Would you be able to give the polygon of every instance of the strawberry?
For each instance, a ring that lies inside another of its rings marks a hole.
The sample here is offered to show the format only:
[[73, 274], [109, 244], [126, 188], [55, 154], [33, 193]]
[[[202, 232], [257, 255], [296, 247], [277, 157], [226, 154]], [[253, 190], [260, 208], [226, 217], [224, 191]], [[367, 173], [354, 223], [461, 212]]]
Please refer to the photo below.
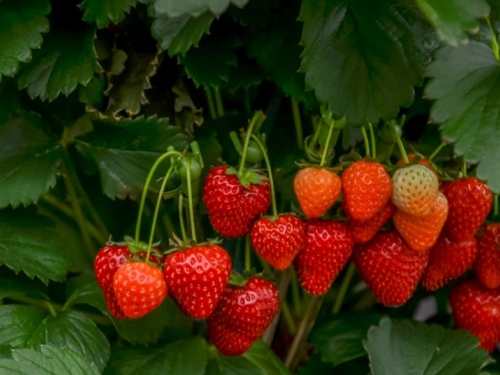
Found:
[[351, 255], [354, 244], [354, 240], [352, 235], [346, 225], [342, 223], [328, 220], [312, 219], [305, 222], [305, 240], [302, 248], [294, 259], [294, 266], [301, 284], [306, 291], [315, 295], [320, 295], [326, 293], [335, 278], [345, 265]]
[[262, 184], [254, 183], [249, 183], [248, 187], [243, 186], [238, 177], [229, 173], [234, 169], [229, 170], [227, 166], [220, 166], [212, 169], [208, 174], [204, 182], [203, 199], [212, 225], [217, 232], [227, 237], [239, 237], [244, 235], [249, 232], [253, 223], [258, 216], [265, 213], [268, 209], [271, 202], [271, 198], [269, 181], [263, 181]]
[[211, 315], [215, 308], [228, 282], [231, 271], [231, 259], [225, 250], [221, 246], [208, 244], [190, 247], [188, 250], [174, 252], [168, 256], [165, 262], [164, 272], [167, 285], [170, 295], [179, 307], [184, 313], [197, 319], [204, 319]]
[[410, 248], [417, 251], [425, 251], [432, 247], [437, 240], [446, 220], [448, 213], [448, 204], [446, 199], [443, 194], [439, 192], [427, 215], [418, 217], [412, 215], [399, 209], [397, 209], [393, 217], [394, 224], [399, 232], [406, 241]]
[[417, 286], [428, 260], [429, 252], [416, 252], [410, 249], [396, 230], [392, 230], [384, 233], [379, 233], [376, 237], [366, 244], [357, 244], [354, 249], [352, 258], [362, 278], [367, 284], [378, 299], [386, 306], [398, 306], [403, 304], [410, 298]]
[[296, 175], [294, 181], [294, 189], [301, 207], [306, 216], [310, 218], [317, 218], [323, 215], [328, 209], [334, 205], [341, 193], [342, 181], [338, 175], [324, 168], [316, 168], [309, 167], [300, 170]]
[[430, 250], [428, 265], [422, 278], [422, 286], [429, 291], [434, 291], [444, 286], [450, 281], [459, 277], [464, 274], [473, 263], [476, 257], [478, 249], [477, 243], [475, 239], [459, 242], [452, 240], [443, 232], [439, 237], [436, 243]]
[[167, 294], [167, 288], [164, 276], [160, 269], [145, 262], [129, 262], [117, 270], [113, 278], [113, 288], [119, 305], [127, 317], [132, 318], [139, 318], [149, 313], [161, 305]]
[[218, 350], [225, 355], [232, 356], [240, 355], [247, 351], [254, 341], [262, 335], [276, 315], [279, 309], [279, 298], [277, 289], [270, 281], [257, 277], [251, 277], [244, 286], [228, 286], [224, 292], [213, 314], [207, 319], [208, 327], [208, 336]]
[[392, 201], [399, 209], [415, 216], [424, 216], [428, 214], [432, 206], [438, 195], [438, 180], [435, 174], [427, 167], [419, 164], [415, 164], [397, 170], [392, 177], [393, 185]]
[[262, 218], [256, 221], [251, 231], [251, 239], [253, 247], [260, 256], [270, 264], [277, 269], [282, 270], [289, 267], [294, 258], [303, 245], [305, 236], [303, 223], [298, 217], [289, 214], [277, 217], [274, 221], [267, 218]]
[[369, 219], [382, 209], [390, 198], [392, 191], [392, 182], [390, 177], [381, 164], [374, 162], [357, 161], [345, 170], [342, 176], [342, 183], [348, 212], [351, 217], [358, 220], [365, 220]]
[[[421, 157], [417, 164], [422, 165], [423, 165], [429, 168], [433, 171], [439, 181], [439, 174], [433, 168], [431, 162], [430, 162], [426, 159], [422, 157]], [[420, 155], [413, 154], [409, 154], [407, 155], [409, 162], [409, 163], [413, 163], [413, 161]], [[403, 167], [405, 164], [404, 160], [402, 158], [397, 162], [397, 166], [399, 166]]]
[[449, 297], [450, 304], [452, 309], [456, 327], [465, 329], [480, 339], [480, 346], [491, 353], [500, 340], [500, 289], [487, 289], [477, 280], [466, 280], [457, 284], [451, 289]]
[[448, 219], [445, 225], [445, 231], [454, 239], [458, 241], [471, 239], [482, 224], [489, 212], [491, 208], [493, 196], [486, 184], [483, 183], [472, 177], [444, 183], [441, 186], [442, 191], [448, 200], [449, 204], [449, 212]]
[[347, 224], [352, 233], [356, 243], [366, 243], [374, 237], [382, 227], [393, 215], [396, 209], [391, 200], [388, 201], [372, 218], [365, 220], [357, 220], [349, 216], [345, 200], [343, 200], [342, 203], [343, 210], [348, 217]]
[[476, 274], [480, 282], [486, 287], [492, 289], [500, 287], [500, 249], [499, 245], [500, 239], [500, 224], [491, 224], [483, 228], [483, 234], [476, 236], [478, 244], [478, 254], [473, 266]]

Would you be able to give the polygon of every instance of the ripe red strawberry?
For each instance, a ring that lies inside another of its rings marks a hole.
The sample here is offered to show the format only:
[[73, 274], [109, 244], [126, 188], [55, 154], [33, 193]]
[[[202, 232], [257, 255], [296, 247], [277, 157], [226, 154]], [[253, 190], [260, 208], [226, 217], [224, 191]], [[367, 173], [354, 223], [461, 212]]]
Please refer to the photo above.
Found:
[[257, 277], [251, 277], [243, 287], [233, 286], [228, 286], [224, 292], [213, 314], [207, 319], [208, 327], [208, 336], [218, 350], [225, 355], [232, 356], [240, 355], [247, 351], [254, 341], [262, 335], [276, 315], [279, 309], [279, 298], [277, 289], [270, 281]]
[[[423, 165], [431, 169], [439, 180], [439, 175], [433, 168], [431, 162], [430, 162], [426, 159], [422, 157], [421, 158], [417, 163], [418, 164]], [[420, 155], [412, 154], [408, 154], [407, 156], [410, 163], [411, 163]], [[398, 166], [404, 166], [405, 164], [404, 160], [401, 158], [397, 163]]]
[[446, 199], [443, 194], [439, 192], [437, 197], [432, 205], [428, 214], [424, 216], [418, 217], [398, 209], [392, 218], [397, 229], [406, 241], [410, 248], [416, 251], [425, 251], [431, 248], [437, 240], [448, 215], [448, 204]]
[[455, 321], [455, 327], [465, 329], [480, 339], [480, 346], [491, 353], [500, 340], [500, 289], [487, 289], [477, 280], [466, 280], [457, 284], [451, 289], [449, 299]]
[[429, 291], [434, 291], [444, 286], [450, 281], [459, 277], [464, 274], [473, 263], [476, 257], [478, 247], [475, 239], [459, 242], [450, 240], [446, 234], [442, 233], [434, 246], [430, 250], [429, 261], [422, 279], [422, 286]]
[[342, 184], [349, 215], [358, 220], [367, 220], [374, 216], [387, 202], [390, 199], [392, 191], [392, 182], [390, 177], [381, 164], [374, 162], [357, 161], [345, 170], [342, 176]]
[[311, 294], [318, 295], [326, 293], [335, 278], [345, 265], [351, 255], [354, 244], [354, 240], [352, 235], [346, 225], [342, 223], [328, 220], [312, 219], [305, 222], [305, 240], [302, 248], [294, 259], [294, 266], [301, 284], [305, 290]]
[[231, 259], [225, 250], [219, 245], [205, 245], [195, 246], [183, 251], [178, 251], [171, 254], [166, 258], [164, 271], [166, 282], [170, 295], [179, 307], [184, 313], [197, 319], [204, 319], [211, 315], [227, 285], [231, 272]]
[[251, 239], [253, 247], [260, 256], [275, 268], [281, 270], [288, 268], [296, 255], [302, 247], [305, 235], [303, 222], [297, 217], [289, 214], [280, 216], [273, 221], [268, 218], [262, 218], [256, 221], [251, 231]]
[[482, 224], [491, 209], [492, 201], [492, 194], [486, 185], [472, 176], [471, 178], [460, 179], [450, 182], [443, 183], [441, 186], [442, 191], [448, 200], [449, 206], [449, 212], [448, 219], [445, 225], [445, 231], [454, 239], [458, 241], [471, 239]]
[[492, 289], [500, 287], [500, 248], [499, 244], [500, 240], [500, 224], [491, 224], [483, 228], [483, 234], [476, 236], [478, 244], [478, 252], [477, 257], [474, 263], [474, 270], [480, 282], [486, 287]]
[[343, 200], [342, 205], [344, 212], [348, 218], [347, 224], [352, 233], [356, 243], [366, 243], [374, 237], [382, 227], [393, 215], [396, 209], [396, 208], [390, 199], [372, 218], [365, 220], [357, 220], [349, 216], [345, 200]]
[[338, 175], [324, 168], [316, 168], [309, 167], [300, 170], [296, 175], [294, 181], [294, 188], [297, 198], [304, 213], [310, 218], [317, 218], [323, 215], [328, 209], [334, 205], [341, 193], [342, 181]]
[[117, 270], [113, 278], [113, 288], [119, 305], [122, 309], [125, 315], [130, 318], [139, 318], [149, 313], [161, 305], [167, 294], [167, 288], [164, 276], [160, 269], [145, 262], [129, 262]]
[[258, 216], [265, 213], [268, 209], [271, 202], [270, 188], [269, 181], [265, 181], [261, 184], [251, 183], [247, 188], [243, 186], [237, 176], [231, 174], [227, 174], [228, 167], [224, 166], [220, 166], [212, 169], [208, 174], [204, 183], [203, 199], [212, 225], [217, 232], [227, 237], [239, 237], [244, 235], [249, 232], [253, 223]]
[[362, 278], [367, 284], [377, 298], [386, 306], [398, 306], [404, 304], [411, 296], [416, 288], [423, 273], [429, 257], [429, 252], [416, 252], [410, 249], [396, 230], [392, 230], [384, 233], [379, 233], [376, 237], [366, 244], [357, 244], [354, 249], [352, 258]]

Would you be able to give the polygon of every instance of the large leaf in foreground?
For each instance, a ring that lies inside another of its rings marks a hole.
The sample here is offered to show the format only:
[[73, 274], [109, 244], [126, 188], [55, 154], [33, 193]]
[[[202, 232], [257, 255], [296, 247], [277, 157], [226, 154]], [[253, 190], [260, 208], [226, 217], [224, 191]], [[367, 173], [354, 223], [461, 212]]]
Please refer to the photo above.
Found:
[[79, 6], [84, 12], [83, 19], [89, 23], [96, 22], [99, 28], [107, 27], [110, 22], [117, 23], [121, 21], [130, 10], [130, 8], [136, 4], [137, 0], [84, 0]]
[[249, 0], [181, 0], [183, 1], [175, 0], [155, 0], [155, 7], [165, 13], [173, 17], [187, 13], [196, 16], [208, 10], [217, 15], [223, 13], [231, 3], [242, 8]]
[[454, 143], [455, 153], [459, 156], [463, 155], [468, 163], [479, 163], [476, 174], [479, 179], [487, 181], [490, 188], [496, 194], [500, 193], [500, 149], [497, 144], [500, 137], [500, 108], [498, 104], [500, 100], [500, 66], [494, 55], [493, 51], [487, 46], [476, 42], [454, 49], [448, 46], [437, 51], [435, 60], [427, 67], [427, 75], [432, 78], [426, 88], [426, 93], [429, 98], [436, 99], [431, 111], [431, 118], [436, 122], [441, 124], [443, 139], [448, 142]]

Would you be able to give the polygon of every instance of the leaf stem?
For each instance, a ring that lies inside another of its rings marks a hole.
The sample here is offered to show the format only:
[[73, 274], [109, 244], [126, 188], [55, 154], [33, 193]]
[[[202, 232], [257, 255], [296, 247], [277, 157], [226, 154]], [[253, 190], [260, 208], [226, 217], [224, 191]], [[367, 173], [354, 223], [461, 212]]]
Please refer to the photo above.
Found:
[[495, 195], [494, 198], [494, 217], [498, 216], [499, 212], [499, 200], [498, 195]]
[[210, 87], [206, 86], [205, 87], [205, 92], [209, 109], [211, 119], [213, 120], [217, 118], [217, 116], [212, 94], [210, 90]]
[[188, 241], [185, 228], [183, 214], [183, 208], [184, 210], [183, 203], [183, 196], [182, 191], [180, 191], [179, 196], [179, 206], [178, 204], [179, 217], [181, 232], [182, 237], [184, 246], [188, 246]]
[[491, 24], [490, 18], [488, 17], [487, 16], [486, 20], [489, 28], [492, 34], [492, 49], [497, 60], [498, 61], [500, 61], [500, 54], [498, 40], [495, 32]]
[[463, 177], [466, 178], [467, 176], [467, 165], [466, 161], [465, 156], [461, 157], [463, 158], [462, 173]]
[[216, 87], [214, 89], [216, 104], [217, 109], [217, 113], [219, 117], [223, 117], [225, 113], [224, 114], [224, 109], [222, 100], [219, 89], [220, 88]]
[[273, 174], [269, 158], [266, 150], [264, 146], [260, 140], [259, 141], [258, 137], [253, 134], [251, 136], [254, 141], [256, 142], [260, 149], [264, 157], [268, 173], [269, 180], [271, 189], [273, 217], [277, 217], [278, 216], [278, 212], [276, 203], [275, 192], [274, 181]]
[[246, 156], [248, 149], [249, 143], [252, 133], [254, 127], [259, 117], [263, 115], [261, 111], [257, 111], [254, 115], [250, 123], [245, 137], [245, 141], [241, 157], [240, 166], [239, 164], [238, 174], [241, 176], [243, 172], [245, 163]]
[[250, 234], [247, 234], [245, 238], [245, 271], [250, 271], [251, 267], [251, 247]]
[[190, 168], [191, 164], [191, 160], [188, 156], [187, 163], [187, 177], [188, 199], [188, 203], [190, 219], [192, 240], [196, 242], [197, 240], [196, 234], [196, 230], [194, 214], [194, 209], [192, 193], [192, 188], [191, 173]]
[[370, 134], [371, 144], [371, 155], [373, 159], [376, 159], [376, 145], [374, 132], [372, 124], [369, 122], [368, 121], [368, 126]]
[[366, 156], [370, 156], [370, 145], [368, 137], [366, 131], [364, 127], [361, 128], [361, 129], [363, 136], [365, 148], [366, 154]]
[[292, 98], [291, 99], [292, 111], [294, 122], [296, 133], [297, 140], [297, 144], [300, 149], [303, 149], [304, 147], [303, 133], [302, 124], [300, 113], [299, 103]]
[[329, 128], [327, 137], [323, 152], [322, 157], [320, 164], [321, 167], [323, 167], [326, 161], [326, 156], [328, 152], [328, 150], [330, 146], [330, 142], [332, 135], [332, 134], [334, 127], [334, 120], [332, 120], [330, 124], [330, 128]]
[[391, 121], [390, 123], [392, 131], [394, 136], [397, 141], [398, 146], [402, 157], [405, 164], [409, 164], [409, 160], [406, 152], [403, 145], [400, 137], [396, 130], [395, 123], [396, 125], [395, 121]]
[[431, 162], [435, 156], [439, 153], [446, 144], [447, 143], [443, 142], [433, 151], [433, 153], [429, 156], [428, 161]]
[[333, 314], [337, 314], [339, 312], [346, 294], [348, 287], [353, 276], [355, 271], [355, 266], [353, 262], [350, 262], [348, 268], [336, 297], [332, 311]]

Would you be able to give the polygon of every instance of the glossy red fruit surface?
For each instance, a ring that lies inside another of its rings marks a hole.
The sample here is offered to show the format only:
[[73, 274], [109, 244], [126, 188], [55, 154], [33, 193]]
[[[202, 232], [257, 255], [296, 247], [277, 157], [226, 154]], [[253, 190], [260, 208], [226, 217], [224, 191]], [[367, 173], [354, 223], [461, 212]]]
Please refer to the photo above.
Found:
[[479, 280], [485, 287], [493, 289], [500, 287], [500, 224], [491, 224], [483, 228], [482, 234], [478, 234], [476, 237], [478, 244], [478, 252], [477, 257], [474, 263], [474, 270]]

